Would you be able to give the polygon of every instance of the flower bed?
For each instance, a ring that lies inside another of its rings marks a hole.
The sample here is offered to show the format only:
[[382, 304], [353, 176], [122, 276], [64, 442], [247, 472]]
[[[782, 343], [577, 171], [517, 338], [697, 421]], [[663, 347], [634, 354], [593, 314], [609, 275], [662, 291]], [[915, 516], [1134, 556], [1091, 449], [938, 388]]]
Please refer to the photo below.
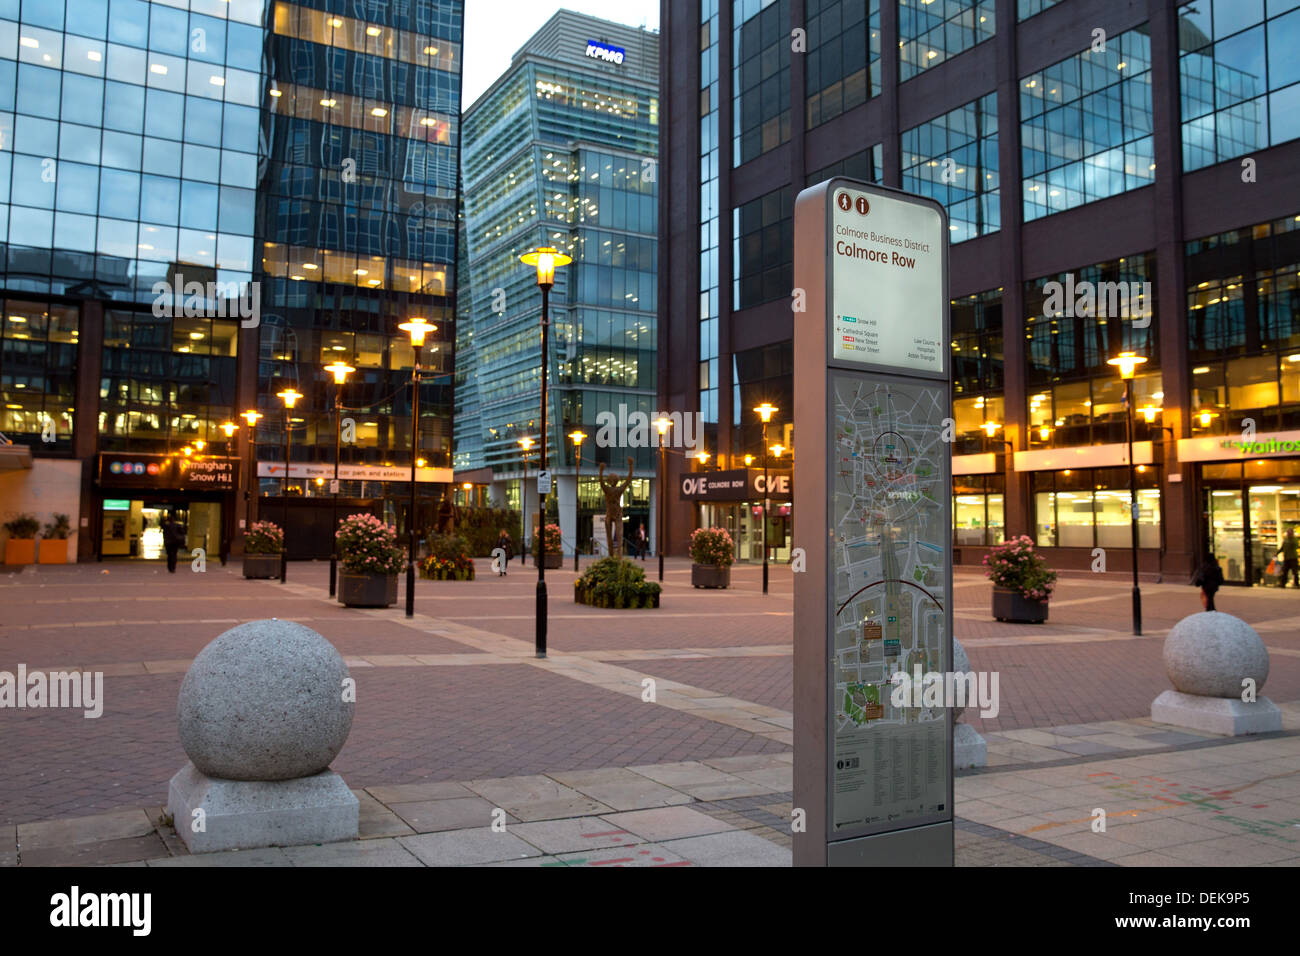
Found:
[[244, 539], [244, 552], [248, 555], [278, 555], [284, 548], [284, 535], [282, 529], [274, 523], [269, 521], [259, 521], [252, 524], [245, 534]]
[[591, 564], [575, 582], [575, 603], [604, 608], [658, 608], [661, 590], [659, 583], [646, 581], [644, 571], [631, 561], [617, 557], [605, 557]]
[[343, 570], [350, 574], [367, 574], [396, 575], [405, 569], [407, 561], [406, 552], [397, 544], [395, 528], [368, 514], [354, 514], [341, 521], [336, 536], [339, 557]]
[[993, 584], [992, 613], [995, 620], [1028, 623], [1041, 623], [1047, 619], [1047, 605], [1057, 579], [1057, 573], [1049, 568], [1044, 558], [1034, 550], [1034, 543], [1028, 536], [1022, 535], [994, 547], [983, 558], [987, 576]]

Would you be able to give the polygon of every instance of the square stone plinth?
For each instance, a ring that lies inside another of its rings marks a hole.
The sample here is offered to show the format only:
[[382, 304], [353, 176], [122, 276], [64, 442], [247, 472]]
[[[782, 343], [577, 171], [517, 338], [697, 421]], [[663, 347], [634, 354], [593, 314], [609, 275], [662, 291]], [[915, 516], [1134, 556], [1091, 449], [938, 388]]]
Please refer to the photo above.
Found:
[[[359, 830], [359, 802], [338, 774], [327, 770], [309, 777], [280, 781], [234, 781], [208, 777], [189, 763], [172, 778], [169, 787], [168, 811], [172, 816], [176, 831], [192, 853], [274, 846], [296, 846], [357, 839]], [[201, 809], [204, 813], [196, 818], [194, 810]]]
[[1166, 690], [1156, 698], [1152, 706], [1151, 719], [1158, 723], [1187, 727], [1207, 732], [1232, 736], [1276, 732], [1282, 729], [1281, 711], [1267, 698], [1262, 696], [1249, 703], [1233, 698], [1214, 698], [1187, 694], [1173, 690]]
[[954, 757], [953, 770], [959, 770], [983, 767], [987, 766], [987, 745], [983, 737], [971, 726], [960, 722], [955, 725], [953, 740]]

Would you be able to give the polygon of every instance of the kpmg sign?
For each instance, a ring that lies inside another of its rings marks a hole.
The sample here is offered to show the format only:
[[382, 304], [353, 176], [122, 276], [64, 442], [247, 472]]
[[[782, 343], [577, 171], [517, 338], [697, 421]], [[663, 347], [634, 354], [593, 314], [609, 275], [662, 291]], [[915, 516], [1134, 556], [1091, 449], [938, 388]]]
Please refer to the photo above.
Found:
[[592, 58], [601, 60], [618, 65], [623, 64], [626, 54], [624, 49], [612, 46], [593, 40], [589, 40], [586, 49], [586, 56]]

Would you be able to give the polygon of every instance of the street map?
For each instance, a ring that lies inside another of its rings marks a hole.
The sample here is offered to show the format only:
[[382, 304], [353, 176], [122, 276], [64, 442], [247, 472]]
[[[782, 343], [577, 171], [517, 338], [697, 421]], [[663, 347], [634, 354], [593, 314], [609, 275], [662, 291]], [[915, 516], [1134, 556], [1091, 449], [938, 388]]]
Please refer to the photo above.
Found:
[[945, 551], [951, 538], [948, 499], [950, 487], [943, 465], [948, 449], [942, 440], [947, 384], [887, 383], [866, 372], [832, 371], [834, 425], [832, 456], [833, 517], [831, 567], [834, 585], [834, 658], [831, 664], [831, 701], [834, 748], [833, 829], [879, 826], [906, 817], [943, 813], [947, 799], [947, 711], [941, 707], [893, 706], [891, 676], [897, 671], [943, 672], [950, 667], [947, 660]]

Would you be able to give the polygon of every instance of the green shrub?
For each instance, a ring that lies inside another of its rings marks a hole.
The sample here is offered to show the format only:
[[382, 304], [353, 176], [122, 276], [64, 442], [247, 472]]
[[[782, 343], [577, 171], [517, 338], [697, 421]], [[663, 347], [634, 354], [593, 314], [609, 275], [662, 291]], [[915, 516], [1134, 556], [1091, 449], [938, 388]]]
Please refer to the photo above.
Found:
[[691, 534], [689, 549], [690, 557], [695, 564], [715, 566], [720, 569], [728, 567], [734, 562], [734, 541], [724, 527], [698, 528]]
[[251, 555], [279, 555], [283, 549], [284, 538], [282, 529], [274, 523], [269, 521], [259, 521], [252, 524], [245, 534], [245, 553]]
[[20, 514], [17, 518], [5, 523], [4, 527], [11, 537], [19, 540], [34, 539], [41, 526], [39, 521], [32, 514]]
[[369, 514], [354, 514], [341, 521], [336, 536], [340, 561], [345, 572], [352, 574], [374, 574], [397, 575], [407, 567], [407, 552], [396, 542], [396, 529]]
[[575, 602], [603, 608], [628, 608], [657, 607], [661, 589], [659, 583], [646, 581], [644, 571], [632, 561], [617, 557], [605, 557], [591, 564], [575, 582]]
[[69, 515], [60, 513], [53, 514], [54, 521], [45, 524], [42, 533], [42, 537], [48, 540], [52, 539], [65, 540], [70, 537], [71, 531]]
[[[562, 534], [559, 526], [549, 522], [546, 526], [545, 541], [547, 555], [557, 555], [562, 554]], [[535, 558], [539, 556], [539, 548], [540, 542], [538, 536], [534, 535], [532, 546], [532, 553]]]
[[520, 517], [518, 512], [505, 509], [487, 508], [461, 508], [457, 519], [455, 529], [457, 535], [463, 537], [466, 543], [466, 553], [475, 557], [488, 557], [497, 546], [500, 532], [503, 528], [514, 543], [515, 553], [519, 553]]

